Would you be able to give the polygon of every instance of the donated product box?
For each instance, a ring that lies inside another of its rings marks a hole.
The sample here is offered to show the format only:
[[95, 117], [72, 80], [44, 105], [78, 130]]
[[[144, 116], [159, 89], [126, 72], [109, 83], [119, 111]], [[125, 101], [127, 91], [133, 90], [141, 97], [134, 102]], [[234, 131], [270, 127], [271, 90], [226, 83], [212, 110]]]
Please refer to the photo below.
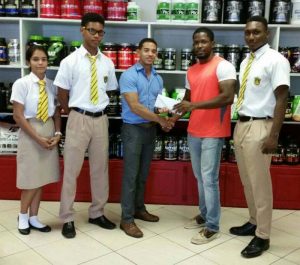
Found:
[[0, 154], [4, 154], [17, 153], [18, 141], [18, 136], [19, 128], [11, 127], [12, 128], [7, 128], [0, 126]]

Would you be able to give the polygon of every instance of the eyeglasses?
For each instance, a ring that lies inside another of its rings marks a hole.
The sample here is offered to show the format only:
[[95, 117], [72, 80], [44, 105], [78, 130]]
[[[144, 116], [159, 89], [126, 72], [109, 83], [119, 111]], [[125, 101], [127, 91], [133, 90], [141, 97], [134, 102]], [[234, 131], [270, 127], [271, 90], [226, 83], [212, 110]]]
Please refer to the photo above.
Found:
[[105, 35], [105, 31], [101, 30], [98, 31], [92, 28], [88, 28], [84, 27], [83, 28], [88, 31], [92, 36], [93, 34], [93, 36], [97, 34], [102, 37], [103, 36]]

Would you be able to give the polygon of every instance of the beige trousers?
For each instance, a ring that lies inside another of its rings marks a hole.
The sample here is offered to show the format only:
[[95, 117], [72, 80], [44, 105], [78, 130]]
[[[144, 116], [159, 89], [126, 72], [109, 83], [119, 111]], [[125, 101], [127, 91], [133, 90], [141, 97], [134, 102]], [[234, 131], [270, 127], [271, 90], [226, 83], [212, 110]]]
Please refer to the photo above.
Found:
[[272, 216], [273, 199], [272, 188], [272, 184], [270, 170], [271, 159], [272, 155], [263, 154], [261, 150], [263, 142], [269, 134], [272, 126], [272, 120], [253, 120], [255, 121], [243, 122], [237, 122], [234, 132], [234, 140], [235, 152], [241, 181], [243, 185], [250, 216], [249, 222], [257, 225], [256, 234], [259, 237], [263, 239], [268, 239], [270, 236]]
[[96, 218], [104, 214], [104, 207], [108, 199], [109, 188], [108, 181], [108, 119], [106, 115], [95, 118], [84, 115], [72, 110], [69, 115], [66, 127], [66, 137], [64, 149], [64, 169], [63, 184], [61, 194], [60, 212], [59, 215], [64, 223], [74, 220], [73, 214], [74, 212], [73, 208], [76, 192], [77, 177], [79, 176], [83, 163], [86, 150], [88, 150], [90, 173], [90, 181], [92, 202], [89, 208], [89, 218]]

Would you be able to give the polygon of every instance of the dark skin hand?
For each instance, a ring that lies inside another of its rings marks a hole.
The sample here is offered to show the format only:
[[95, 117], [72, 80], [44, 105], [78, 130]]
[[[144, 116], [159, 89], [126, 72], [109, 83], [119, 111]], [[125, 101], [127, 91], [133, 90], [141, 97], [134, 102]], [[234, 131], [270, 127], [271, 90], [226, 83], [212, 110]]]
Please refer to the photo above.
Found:
[[219, 86], [220, 94], [216, 97], [205, 101], [197, 102], [190, 102], [190, 91], [186, 89], [186, 94], [183, 101], [179, 103], [174, 106], [174, 110], [178, 113], [183, 113], [183, 114], [189, 111], [192, 111], [196, 109], [212, 109], [222, 107], [227, 105], [232, 104], [234, 96], [234, 89], [236, 85], [236, 80], [233, 80], [229, 79], [231, 80], [220, 81]]
[[278, 143], [278, 139], [280, 130], [285, 117], [285, 111], [287, 106], [288, 96], [288, 86], [284, 85], [277, 87], [275, 91], [274, 92], [276, 100], [276, 103], [274, 113], [273, 123], [270, 134], [265, 140], [263, 144], [262, 145], [262, 153], [266, 154], [270, 154], [275, 153]]

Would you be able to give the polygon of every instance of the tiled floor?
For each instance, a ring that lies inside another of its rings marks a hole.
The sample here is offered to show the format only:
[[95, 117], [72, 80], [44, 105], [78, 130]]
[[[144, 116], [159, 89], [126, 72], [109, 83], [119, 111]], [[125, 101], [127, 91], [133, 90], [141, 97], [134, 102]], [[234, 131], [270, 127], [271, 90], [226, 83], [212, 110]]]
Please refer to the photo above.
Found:
[[[149, 264], [154, 265], [158, 264], [205, 265], [221, 264], [228, 265], [259, 264], [291, 265], [300, 264], [300, 211], [286, 210], [274, 210], [271, 243], [271, 248], [260, 257], [253, 259], [245, 259], [240, 256], [240, 251], [250, 242], [251, 237], [236, 237], [229, 234], [228, 229], [233, 225], [239, 225], [247, 221], [247, 209], [233, 208], [222, 208], [221, 225], [221, 237], [205, 245], [195, 245], [190, 243], [190, 239], [199, 230], [187, 230], [182, 227], [192, 217], [197, 214], [197, 207], [193, 206], [148, 205], [148, 210], [160, 216], [160, 223], [148, 223], [138, 220], [136, 222], [144, 232], [144, 238], [136, 239], [127, 236], [118, 228], [109, 232], [87, 222], [87, 213], [88, 203], [75, 203], [76, 216], [75, 223], [77, 234], [76, 239], [65, 239], [61, 234], [61, 225], [57, 217], [59, 202], [42, 202], [39, 216], [42, 221], [52, 226], [53, 232], [45, 234], [33, 230], [28, 236], [20, 235], [16, 228], [17, 223], [16, 219], [19, 207], [19, 201], [0, 201], [0, 265], [23, 265], [66, 264], [106, 265]], [[106, 208], [106, 216], [119, 225], [120, 217], [120, 204], [108, 204]]]

